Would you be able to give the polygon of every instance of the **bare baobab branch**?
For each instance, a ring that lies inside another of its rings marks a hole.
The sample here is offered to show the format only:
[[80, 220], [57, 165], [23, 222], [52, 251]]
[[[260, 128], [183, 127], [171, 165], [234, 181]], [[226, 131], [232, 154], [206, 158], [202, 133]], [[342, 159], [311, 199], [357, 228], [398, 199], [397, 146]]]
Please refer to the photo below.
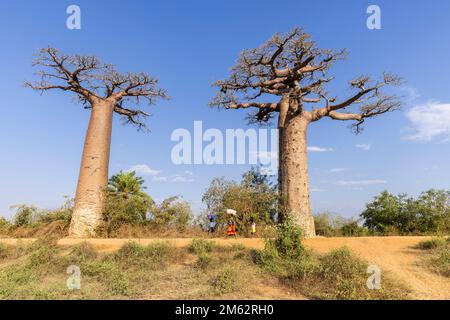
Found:
[[[144, 73], [131, 73], [121, 74], [116, 71], [114, 66], [102, 63], [97, 57], [76, 55], [72, 56], [61, 54], [56, 48], [49, 47], [39, 50], [33, 65], [44, 67], [37, 74], [41, 79], [34, 83], [26, 82], [25, 85], [35, 90], [44, 91], [55, 89], [74, 92], [79, 100], [88, 108], [102, 100], [111, 100], [122, 107], [114, 107], [114, 112], [124, 117], [127, 123], [133, 124], [140, 128], [145, 128], [145, 124], [138, 119], [148, 116], [146, 112], [139, 110], [135, 110], [143, 98], [151, 105], [159, 98], [165, 99], [169, 98], [165, 90], [158, 88], [158, 80]], [[135, 106], [133, 108], [123, 107], [124, 102]]]

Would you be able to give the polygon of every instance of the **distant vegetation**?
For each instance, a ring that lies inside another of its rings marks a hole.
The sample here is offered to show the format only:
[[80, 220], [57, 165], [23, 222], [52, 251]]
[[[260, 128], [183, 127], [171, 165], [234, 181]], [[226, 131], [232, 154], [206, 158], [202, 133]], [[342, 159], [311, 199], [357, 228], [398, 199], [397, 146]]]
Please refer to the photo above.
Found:
[[[200, 215], [194, 215], [189, 203], [177, 196], [170, 197], [157, 204], [145, 190], [144, 180], [133, 172], [119, 172], [110, 178], [105, 194], [103, 221], [96, 230], [99, 237], [200, 237], [220, 236], [224, 235], [229, 217], [226, 213], [226, 209], [233, 209], [237, 211], [235, 219], [239, 236], [249, 236], [251, 223], [255, 222], [257, 226], [257, 237], [275, 236], [276, 225], [279, 220], [280, 207], [277, 186], [270, 177], [263, 174], [256, 167], [243, 174], [240, 182], [218, 178], [213, 179], [202, 198], [206, 208]], [[367, 204], [365, 209], [358, 218], [347, 218], [327, 212], [319, 213], [314, 216], [317, 235], [326, 237], [390, 235], [443, 235], [450, 234], [450, 191], [430, 189], [415, 198], [402, 194], [397, 196], [384, 191]], [[0, 217], [0, 236], [21, 237], [34, 237], [50, 234], [61, 237], [67, 236], [75, 201], [68, 199], [61, 207], [54, 210], [43, 210], [34, 206], [24, 205], [13, 206], [16, 212], [11, 221]], [[217, 225], [215, 234], [206, 234], [209, 213], [217, 216]]]
[[450, 234], [450, 191], [432, 189], [421, 193], [416, 199], [405, 194], [396, 196], [384, 191], [372, 201], [366, 205], [366, 209], [362, 212], [359, 219], [349, 219], [327, 213], [322, 213], [315, 216], [316, 229], [317, 235], [328, 236], [359, 236], [382, 235], [421, 235]]

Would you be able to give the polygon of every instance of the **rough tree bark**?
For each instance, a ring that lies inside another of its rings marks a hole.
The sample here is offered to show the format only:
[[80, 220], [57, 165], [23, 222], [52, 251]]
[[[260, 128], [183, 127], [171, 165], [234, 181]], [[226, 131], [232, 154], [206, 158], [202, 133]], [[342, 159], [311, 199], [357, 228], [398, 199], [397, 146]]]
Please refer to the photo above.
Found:
[[315, 235], [314, 220], [311, 211], [307, 151], [307, 130], [310, 120], [303, 116], [288, 118], [282, 133], [284, 143], [278, 147], [282, 150], [279, 166], [281, 169], [281, 185], [280, 189], [285, 198], [282, 198], [283, 202], [284, 210], [289, 213], [294, 223], [300, 226], [303, 230], [305, 237], [311, 237]]
[[151, 104], [158, 98], [168, 98], [165, 91], [157, 88], [158, 80], [143, 73], [128, 73], [124, 75], [117, 72], [113, 65], [103, 64], [96, 56], [71, 56], [60, 54], [56, 49], [49, 47], [40, 50], [34, 63], [44, 68], [38, 72], [40, 79], [37, 83], [24, 83], [28, 87], [42, 92], [53, 89], [73, 92], [86, 109], [92, 110], [84, 145], [75, 200], [75, 206], [68, 236], [75, 237], [86, 237], [93, 236], [102, 219], [103, 201], [103, 193], [107, 184], [111, 139], [113, 112], [122, 116], [125, 124], [131, 123], [141, 129], [146, 129], [146, 124], [141, 120], [151, 115], [143, 111], [125, 105], [129, 103], [137, 106], [143, 98]]
[[[281, 213], [290, 217], [296, 224], [302, 228], [305, 236], [310, 237], [315, 235], [314, 222], [311, 212], [307, 154], [307, 128], [310, 123], [326, 117], [336, 120], [355, 120], [354, 130], [359, 134], [361, 126], [367, 118], [374, 117], [398, 109], [401, 105], [396, 95], [383, 95], [381, 88], [386, 85], [398, 85], [401, 78], [386, 73], [377, 82], [364, 75], [349, 82], [350, 88], [358, 91], [338, 104], [337, 97], [331, 97], [324, 86], [335, 77], [325, 77], [335, 61], [345, 58], [345, 50], [337, 52], [317, 48], [308, 34], [297, 28], [285, 34], [276, 34], [259, 48], [244, 50], [241, 54], [236, 65], [231, 70], [230, 78], [215, 83], [220, 89], [210, 106], [237, 109], [255, 108], [256, 112], [249, 114], [250, 122], [269, 122], [278, 113], [279, 145], [279, 160], [278, 179], [283, 208]], [[359, 106], [359, 112], [345, 112], [350, 106]], [[277, 95], [275, 102], [260, 101]]]
[[69, 234], [74, 237], [84, 237], [89, 236], [95, 233], [95, 228], [102, 222], [103, 198], [104, 191], [107, 185], [112, 128], [112, 122], [114, 106], [109, 102], [100, 102], [93, 105], [88, 128], [86, 135], [81, 162], [76, 194], [76, 201], [71, 223]]

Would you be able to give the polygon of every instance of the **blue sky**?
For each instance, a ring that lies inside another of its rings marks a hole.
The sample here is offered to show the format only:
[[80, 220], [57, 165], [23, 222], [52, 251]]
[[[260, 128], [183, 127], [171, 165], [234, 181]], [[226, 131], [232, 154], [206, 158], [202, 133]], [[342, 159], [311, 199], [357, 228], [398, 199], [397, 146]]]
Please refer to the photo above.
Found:
[[[159, 78], [161, 86], [169, 90], [172, 100], [149, 107], [153, 115], [148, 122], [151, 134], [138, 133], [134, 128], [122, 126], [115, 120], [111, 152], [110, 173], [142, 164], [158, 171], [158, 175], [145, 174], [148, 191], [157, 201], [177, 193], [191, 202], [195, 211], [201, 209], [201, 196], [213, 177], [222, 176], [235, 180], [249, 167], [242, 165], [173, 165], [169, 154], [174, 144], [170, 139], [172, 131], [178, 128], [193, 129], [193, 120], [202, 120], [204, 128], [247, 128], [244, 111], [214, 111], [207, 106], [215, 92], [210, 83], [225, 77], [242, 49], [259, 46], [275, 32], [285, 32], [299, 25], [311, 34], [321, 48], [349, 48], [349, 59], [337, 64], [332, 73], [338, 77], [329, 88], [340, 97], [348, 96], [347, 81], [361, 74], [379, 75], [384, 71], [395, 72], [408, 81], [398, 92], [405, 96], [405, 105], [401, 111], [368, 121], [364, 132], [356, 137], [348, 128], [348, 123], [325, 120], [311, 125], [308, 137], [310, 146], [328, 150], [323, 152], [310, 152], [309, 158], [313, 211], [329, 210], [347, 216], [356, 215], [364, 208], [364, 204], [384, 188], [396, 193], [406, 192], [413, 195], [429, 188], [450, 188], [450, 62], [449, 21], [450, 2], [446, 0], [436, 1], [284, 1], [274, 7], [272, 1], [74, 1], [26, 1], [0, 2], [0, 38], [2, 42], [0, 53], [1, 122], [0, 129], [0, 215], [10, 216], [9, 205], [25, 203], [51, 208], [58, 206], [66, 195], [74, 195], [83, 142], [89, 114], [66, 93], [50, 92], [41, 95], [21, 86], [24, 80], [33, 80], [32, 54], [39, 48], [51, 45], [67, 53], [96, 54], [106, 62], [115, 64], [121, 71], [144, 71]], [[382, 30], [369, 30], [366, 26], [366, 8], [371, 4], [378, 4], [382, 11]], [[82, 13], [82, 30], [66, 29], [66, 7], [71, 4], [79, 5]]]

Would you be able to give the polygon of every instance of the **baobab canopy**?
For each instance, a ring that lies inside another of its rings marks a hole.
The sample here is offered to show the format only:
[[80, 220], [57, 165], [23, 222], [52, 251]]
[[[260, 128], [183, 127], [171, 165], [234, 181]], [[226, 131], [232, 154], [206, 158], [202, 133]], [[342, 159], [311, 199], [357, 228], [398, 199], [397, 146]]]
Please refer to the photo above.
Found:
[[46, 47], [37, 52], [33, 65], [44, 67], [36, 73], [41, 79], [34, 83], [26, 82], [25, 85], [39, 91], [46, 91], [52, 89], [57, 89], [74, 92], [76, 96], [86, 109], [92, 108], [92, 104], [101, 99], [109, 99], [115, 102], [113, 111], [123, 117], [125, 123], [131, 123], [141, 129], [147, 129], [146, 125], [142, 120], [151, 114], [135, 107], [143, 100], [153, 105], [158, 98], [168, 99], [167, 91], [157, 87], [159, 80], [143, 72], [135, 73], [130, 72], [123, 74], [119, 73], [114, 65], [104, 63], [94, 55], [66, 55], [51, 47]]
[[[336, 78], [328, 75], [330, 69], [336, 61], [346, 58], [347, 54], [346, 50], [335, 51], [317, 48], [315, 42], [311, 40], [311, 36], [299, 28], [295, 29], [285, 34], [276, 33], [272, 38], [258, 48], [244, 50], [240, 55], [236, 65], [232, 67], [230, 77], [225, 80], [221, 80], [213, 83], [221, 89], [212, 102], [211, 106], [219, 106], [229, 109], [256, 108], [256, 112], [249, 114], [250, 121], [267, 122], [278, 112], [283, 119], [289, 113], [310, 112], [311, 120], [316, 121], [326, 116], [336, 120], [355, 120], [354, 128], [360, 131], [360, 125], [368, 118], [395, 110], [401, 105], [396, 95], [385, 95], [381, 89], [387, 85], [397, 85], [401, 83], [401, 79], [395, 75], [384, 73], [380, 79], [374, 80], [367, 76], [360, 76], [349, 81], [350, 88], [355, 90], [355, 94], [341, 100], [327, 91], [324, 86]], [[278, 101], [271, 99], [270, 95], [289, 97], [291, 104], [289, 110], [284, 110]], [[358, 112], [337, 112], [346, 110], [350, 106], [359, 108]]]

